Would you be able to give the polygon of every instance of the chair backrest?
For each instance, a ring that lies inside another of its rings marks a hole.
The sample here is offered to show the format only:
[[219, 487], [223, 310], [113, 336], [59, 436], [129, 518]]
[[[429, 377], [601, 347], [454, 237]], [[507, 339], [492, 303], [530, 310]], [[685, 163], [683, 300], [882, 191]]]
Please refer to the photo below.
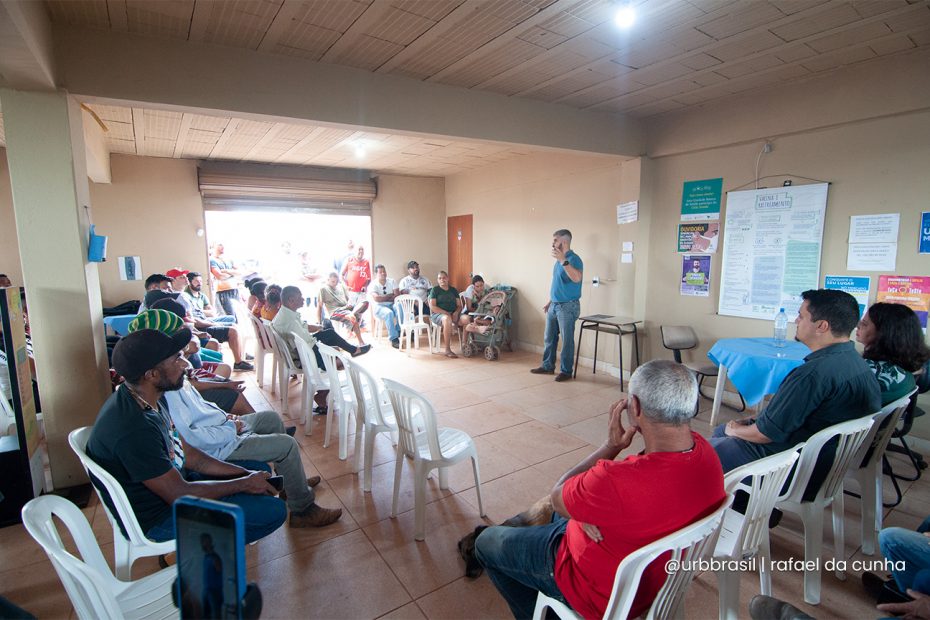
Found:
[[390, 399], [395, 414], [400, 440], [398, 447], [402, 445], [407, 453], [419, 457], [417, 442], [417, 435], [421, 430], [425, 431], [430, 453], [430, 460], [438, 460], [443, 457], [439, 445], [438, 432], [434, 409], [427, 399], [418, 392], [396, 381], [384, 379], [384, 385]]
[[281, 335], [271, 326], [271, 322], [264, 319], [261, 320], [271, 343], [274, 354], [279, 364], [283, 364], [288, 373], [294, 373], [298, 370], [292, 356], [290, 347]]
[[383, 400], [383, 393], [380, 383], [370, 371], [355, 360], [349, 359], [346, 366], [350, 375], [361, 415], [371, 424], [384, 427], [392, 427], [396, 425], [386, 420], [382, 407], [387, 407]]
[[873, 424], [872, 414], [840, 423], [822, 430], [810, 437], [801, 450], [800, 457], [789, 489], [777, 501], [789, 501], [801, 503], [819, 456], [827, 444], [832, 445], [836, 438], [836, 446], [833, 459], [829, 470], [812, 501], [822, 503], [825, 498], [834, 497], [841, 487], [845, 474]]
[[667, 349], [672, 350], [676, 361], [682, 363], [680, 351], [695, 348], [698, 343], [697, 337], [693, 329], [689, 326], [660, 326], [660, 330], [663, 346]]
[[647, 620], [655, 618], [665, 619], [680, 616], [679, 611], [688, 588], [699, 568], [700, 560], [708, 557], [713, 551], [722, 518], [732, 499], [729, 494], [713, 513], [631, 553], [620, 564], [616, 573], [611, 596], [604, 614], [605, 619], [624, 620], [628, 617], [638, 589], [641, 576], [650, 563], [663, 554], [670, 552], [669, 562], [676, 561], [680, 569], [671, 573], [656, 596], [646, 616]]
[[250, 313], [249, 312], [248, 316], [251, 323], [259, 346], [260, 352], [269, 353], [273, 353], [273, 347], [270, 341], [270, 338], [260, 318]]
[[757, 551], [764, 538], [768, 533], [770, 516], [787, 478], [799, 456], [799, 449], [805, 444], [800, 444], [793, 448], [747, 464], [730, 471], [725, 477], [724, 484], [727, 493], [732, 494], [739, 488], [749, 493], [749, 499], [744, 515], [739, 521], [740, 531], [735, 534], [736, 538], [731, 549], [742, 557], [742, 554]]
[[[123, 532], [126, 538], [134, 544], [143, 545], [148, 542], [131, 506], [122, 485], [106, 470], [90, 458], [86, 451], [87, 442], [93, 428], [89, 426], [73, 430], [68, 437], [69, 444], [88, 473], [105, 509], [114, 531], [114, 536], [119, 532]], [[116, 514], [111, 513], [115, 508]], [[102, 493], [99, 486], [103, 487]]]
[[298, 354], [305, 377], [309, 377], [312, 384], [318, 389], [322, 389], [321, 386], [325, 383], [323, 379], [311, 346], [297, 334], [292, 332], [295, 347]]
[[880, 461], [902, 415], [910, 404], [911, 397], [917, 392], [917, 388], [905, 396], [884, 406], [881, 410], [872, 415], [873, 424], [863, 441], [859, 449], [851, 462], [850, 469], [859, 468], [865, 468], [876, 462]]
[[[43, 495], [29, 501], [22, 509], [22, 518], [25, 528], [47, 554], [61, 580], [79, 618], [120, 618], [124, 615], [116, 599], [115, 590], [119, 584], [109, 569], [90, 526], [80, 509], [69, 501], [57, 495]], [[58, 518], [74, 540], [80, 557], [76, 557], [66, 549], [53, 516]]]
[[[342, 359], [344, 368], [348, 367], [347, 361], [348, 357], [336, 349], [318, 341], [316, 346], [324, 362], [324, 366], [329, 380], [330, 390], [338, 411], [345, 412], [347, 406], [351, 407], [356, 404], [354, 390], [350, 389], [348, 394], [340, 387], [341, 383], [339, 372], [336, 361], [338, 359]], [[348, 381], [352, 380], [347, 371], [346, 376]]]
[[417, 296], [409, 295], [400, 295], [395, 298], [395, 303], [399, 304], [402, 310], [401, 324], [407, 324], [416, 323], [415, 308], [418, 308], [419, 316], [423, 316], [423, 302]]

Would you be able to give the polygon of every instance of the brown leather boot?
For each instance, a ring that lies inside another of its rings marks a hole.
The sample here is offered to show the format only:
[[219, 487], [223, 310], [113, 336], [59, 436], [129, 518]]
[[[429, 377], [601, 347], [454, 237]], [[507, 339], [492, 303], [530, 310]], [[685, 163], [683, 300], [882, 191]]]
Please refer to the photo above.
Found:
[[289, 519], [289, 526], [294, 528], [311, 527], [321, 527], [329, 525], [339, 520], [342, 514], [342, 509], [328, 509], [313, 503], [310, 507], [299, 513], [291, 512]]

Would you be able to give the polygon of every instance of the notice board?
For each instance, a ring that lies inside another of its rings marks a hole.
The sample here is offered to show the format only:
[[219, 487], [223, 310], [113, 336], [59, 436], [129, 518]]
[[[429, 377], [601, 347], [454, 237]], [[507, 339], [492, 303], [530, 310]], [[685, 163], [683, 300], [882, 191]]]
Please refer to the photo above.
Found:
[[723, 244], [722, 268], [718, 313], [723, 315], [772, 320], [780, 307], [784, 307], [789, 319], [794, 320], [801, 303], [800, 292], [819, 288], [822, 239], [828, 187], [827, 183], [765, 189], [728, 192], [727, 197]]

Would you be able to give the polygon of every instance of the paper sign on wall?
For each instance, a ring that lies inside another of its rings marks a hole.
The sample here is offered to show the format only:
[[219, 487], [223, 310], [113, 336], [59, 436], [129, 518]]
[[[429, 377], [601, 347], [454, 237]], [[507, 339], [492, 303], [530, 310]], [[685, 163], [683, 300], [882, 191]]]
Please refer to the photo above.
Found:
[[841, 290], [847, 292], [856, 299], [859, 306], [859, 316], [862, 317], [868, 304], [868, 299], [870, 287], [870, 277], [829, 275], [825, 275], [824, 289]]
[[899, 213], [856, 216], [851, 216], [850, 220], [849, 243], [897, 243], [900, 217]]
[[617, 211], [617, 224], [623, 224], [636, 222], [638, 218], [638, 200], [617, 205], [616, 209]]
[[719, 222], [708, 222], [704, 223], [692, 223], [680, 224], [678, 228], [678, 253], [715, 253], [717, 248], [719, 233]]
[[719, 220], [721, 207], [722, 178], [693, 181], [686, 181], [683, 185], [683, 189], [681, 209], [681, 221]]
[[922, 326], [926, 331], [928, 314], [930, 310], [930, 277], [924, 276], [912, 276], [880, 275], [876, 301], [903, 304], [914, 310], [920, 320]]
[[687, 296], [694, 296], [709, 297], [709, 292], [711, 269], [711, 257], [708, 255], [701, 255], [687, 254], [682, 256], [682, 271], [680, 289], [680, 294]]
[[119, 274], [121, 280], [126, 281], [142, 280], [141, 260], [139, 256], [123, 256], [118, 258]]
[[893, 271], [896, 265], [897, 243], [852, 243], [848, 245], [847, 270], [852, 271]]
[[930, 212], [923, 212], [921, 215], [921, 222], [919, 232], [919, 254], [930, 254]]

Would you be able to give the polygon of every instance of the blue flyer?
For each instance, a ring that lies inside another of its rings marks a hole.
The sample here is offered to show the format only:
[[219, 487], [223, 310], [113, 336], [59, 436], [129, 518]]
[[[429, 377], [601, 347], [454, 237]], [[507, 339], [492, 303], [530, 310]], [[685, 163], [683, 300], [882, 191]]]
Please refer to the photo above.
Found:
[[919, 237], [919, 254], [930, 254], [930, 212], [923, 212], [921, 215], [921, 219]]
[[867, 308], [870, 286], [870, 277], [829, 275], [825, 275], [824, 289], [832, 289], [845, 291], [855, 297], [859, 306], [859, 314], [861, 318]]

